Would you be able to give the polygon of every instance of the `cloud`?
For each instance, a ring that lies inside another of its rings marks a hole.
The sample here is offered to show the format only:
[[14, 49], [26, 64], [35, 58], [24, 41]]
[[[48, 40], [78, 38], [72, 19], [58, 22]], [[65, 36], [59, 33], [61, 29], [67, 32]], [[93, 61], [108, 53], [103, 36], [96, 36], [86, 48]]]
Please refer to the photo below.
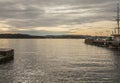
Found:
[[[90, 35], [95, 35], [93, 36], [97, 35], [101, 35], [101, 33], [104, 35], [111, 35], [112, 29], [113, 31], [114, 26], [116, 23], [112, 21], [98, 21], [98, 22], [84, 23], [86, 24], [75, 26], [77, 27], [72, 29], [67, 33], [72, 34], [82, 34], [87, 35], [85, 34]], [[82, 28], [79, 28], [80, 27]]]
[[[12, 26], [13, 27], [9, 27], [8, 26], [9, 30], [22, 31], [30, 31], [32, 35], [31, 29], [33, 31], [39, 27], [39, 29], [43, 29], [41, 31], [48, 31], [59, 32], [55, 30], [57, 30], [64, 31], [62, 32], [60, 33], [63, 34], [63, 32], [66, 32], [67, 29], [69, 31], [74, 28], [71, 26], [77, 27], [77, 25], [83, 25], [87, 23], [89, 23], [103, 21], [113, 20], [116, 15], [116, 4], [120, 1], [116, 0], [77, 0], [0, 0], [0, 21], [5, 22], [6, 25]], [[61, 26], [65, 26], [64, 25], [68, 27], [61, 28]], [[80, 27], [78, 28], [82, 28], [84, 27]]]

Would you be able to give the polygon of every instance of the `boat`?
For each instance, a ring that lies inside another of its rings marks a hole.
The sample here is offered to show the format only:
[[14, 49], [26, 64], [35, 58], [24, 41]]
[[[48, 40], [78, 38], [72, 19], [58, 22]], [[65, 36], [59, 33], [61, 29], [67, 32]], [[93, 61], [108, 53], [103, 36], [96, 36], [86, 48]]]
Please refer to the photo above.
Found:
[[119, 4], [117, 4], [117, 20], [116, 18], [117, 24], [117, 28], [114, 29], [114, 33], [112, 33], [113, 39], [112, 46], [117, 47], [115, 48], [120, 48], [120, 22], [119, 24], [120, 20], [119, 11], [120, 11]]
[[119, 24], [120, 20], [119, 11], [120, 11], [119, 4], [117, 4], [117, 20], [116, 18], [117, 24], [117, 28], [114, 29], [114, 32], [112, 32], [111, 36], [107, 38], [94, 37], [88, 38], [85, 39], [85, 43], [88, 44], [100, 46], [111, 48], [120, 48], [120, 22]]

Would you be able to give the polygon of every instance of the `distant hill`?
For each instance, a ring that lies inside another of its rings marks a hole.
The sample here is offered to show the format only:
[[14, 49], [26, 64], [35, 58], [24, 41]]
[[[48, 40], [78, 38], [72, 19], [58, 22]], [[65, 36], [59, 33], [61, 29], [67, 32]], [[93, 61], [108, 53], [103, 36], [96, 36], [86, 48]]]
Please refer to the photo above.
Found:
[[0, 38], [45, 38], [42, 36], [36, 36], [25, 34], [0, 34]]
[[84, 39], [92, 36], [86, 35], [51, 35], [41, 36], [37, 36], [26, 34], [0, 34], [0, 38], [9, 38], [13, 39], [11, 38], [18, 39], [24, 39], [22, 38], [27, 39], [31, 39], [29, 38], [33, 39], [40, 38], [45, 38], [43, 39], [47, 38], [58, 39]]
[[85, 35], [48, 35], [44, 37], [49, 38], [56, 38], [69, 39], [83, 39], [89, 36]]

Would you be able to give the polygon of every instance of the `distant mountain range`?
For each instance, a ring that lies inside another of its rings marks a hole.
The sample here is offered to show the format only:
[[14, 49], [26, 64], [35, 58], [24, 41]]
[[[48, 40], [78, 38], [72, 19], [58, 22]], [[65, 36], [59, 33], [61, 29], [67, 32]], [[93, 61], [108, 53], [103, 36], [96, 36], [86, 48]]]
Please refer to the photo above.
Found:
[[26, 34], [0, 34], [0, 38], [5, 38], [18, 39], [34, 39], [39, 38], [37, 39], [41, 38], [45, 38], [43, 39], [47, 38], [60, 39], [83, 39], [88, 37], [92, 37], [88, 35], [50, 35], [42, 36], [38, 36]]

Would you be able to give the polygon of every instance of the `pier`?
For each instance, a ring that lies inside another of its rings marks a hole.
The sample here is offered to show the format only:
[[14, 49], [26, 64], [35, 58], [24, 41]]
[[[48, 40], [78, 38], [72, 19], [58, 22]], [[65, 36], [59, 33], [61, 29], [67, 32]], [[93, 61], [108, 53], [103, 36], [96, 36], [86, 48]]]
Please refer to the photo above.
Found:
[[14, 49], [4, 48], [0, 48], [0, 63], [7, 62], [14, 59]]
[[88, 44], [102, 47], [113, 48], [120, 48], [120, 42], [118, 41], [113, 40], [109, 40], [105, 39], [107, 40], [101, 39], [100, 40], [98, 39], [92, 38], [94, 39], [85, 39], [85, 43]]
[[85, 39], [85, 43], [88, 44], [99, 46], [113, 48], [120, 48], [120, 22], [119, 24], [120, 20], [119, 11], [120, 7], [119, 9], [119, 4], [117, 4], [117, 19], [116, 17], [117, 24], [117, 28], [114, 29], [114, 32], [112, 32], [111, 36], [105, 39], [98, 37], [92, 37]]

